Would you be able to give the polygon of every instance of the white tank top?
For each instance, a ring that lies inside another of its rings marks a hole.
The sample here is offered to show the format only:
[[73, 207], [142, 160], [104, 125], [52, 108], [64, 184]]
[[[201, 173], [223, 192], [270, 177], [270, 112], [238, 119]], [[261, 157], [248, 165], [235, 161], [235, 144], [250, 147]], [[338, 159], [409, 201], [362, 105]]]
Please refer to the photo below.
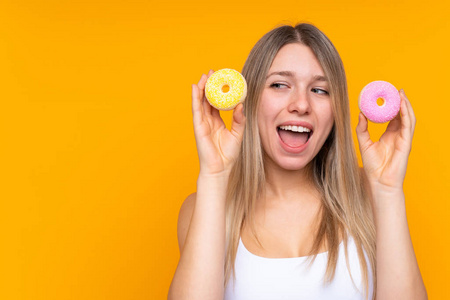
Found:
[[[362, 277], [356, 246], [353, 239], [350, 235], [348, 241], [348, 250], [350, 270], [357, 288], [352, 283], [346, 264], [343, 240], [340, 244], [335, 276], [332, 282], [324, 287], [323, 282], [326, 267], [328, 252], [319, 253], [311, 267], [307, 270], [307, 257], [281, 258], [266, 258], [255, 255], [248, 251], [240, 238], [235, 262], [236, 280], [234, 282], [232, 274], [225, 290], [224, 300], [321, 300], [326, 299], [341, 300], [365, 300]], [[369, 299], [372, 299], [373, 290], [372, 277], [372, 270], [366, 252], [364, 251], [366, 261], [368, 265], [369, 275]]]

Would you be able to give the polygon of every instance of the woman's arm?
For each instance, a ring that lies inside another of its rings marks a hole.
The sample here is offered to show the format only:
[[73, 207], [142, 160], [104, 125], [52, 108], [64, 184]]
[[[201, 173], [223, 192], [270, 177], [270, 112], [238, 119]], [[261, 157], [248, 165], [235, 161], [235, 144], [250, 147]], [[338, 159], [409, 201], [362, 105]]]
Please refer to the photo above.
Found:
[[[179, 224], [188, 223], [188, 230], [186, 236], [179, 236], [180, 244], [180, 259], [173, 279], [169, 290], [168, 299], [222, 299], [224, 294], [224, 289], [223, 285], [224, 279], [225, 239], [225, 194], [228, 177], [222, 176], [205, 177], [199, 176], [197, 183], [197, 190], [196, 197], [193, 202], [194, 208], [191, 221], [180, 220]], [[189, 219], [191, 216], [187, 213], [179, 218]]]
[[377, 189], [373, 186], [374, 214], [376, 227], [377, 267], [377, 299], [428, 299], [426, 289], [423, 282], [411, 239], [407, 219], [405, 205], [405, 197], [403, 191], [387, 191], [383, 189]]
[[374, 209], [374, 217], [377, 235], [376, 240], [377, 254], [377, 298], [383, 300], [388, 299], [406, 299], [411, 300], [418, 299], [428, 299], [426, 289], [422, 279], [416, 258], [409, 231], [406, 214], [405, 197], [403, 190], [403, 185], [408, 159], [411, 149], [413, 135], [416, 121], [412, 107], [403, 90], [400, 90], [401, 109], [397, 117], [390, 122], [385, 132], [377, 143], [370, 139], [367, 120], [361, 112], [359, 116], [359, 122], [356, 130], [363, 162], [366, 179], [372, 194], [372, 205]]
[[235, 161], [238, 156], [243, 137], [245, 125], [245, 117], [243, 113], [243, 105], [239, 104], [234, 110], [231, 131], [227, 130], [218, 110], [209, 104], [204, 94], [204, 90], [207, 78], [213, 74], [212, 69], [207, 75], [202, 75], [198, 85], [192, 85], [192, 107], [194, 130], [200, 166], [200, 172], [197, 182], [197, 190], [194, 208], [191, 219], [189, 211], [193, 201], [188, 197], [186, 205], [180, 209], [179, 223], [180, 259], [171, 284], [168, 295], [168, 300], [197, 299], [205, 300], [214, 299], [223, 299], [224, 293], [224, 269], [226, 244], [225, 215], [226, 191], [230, 172]]

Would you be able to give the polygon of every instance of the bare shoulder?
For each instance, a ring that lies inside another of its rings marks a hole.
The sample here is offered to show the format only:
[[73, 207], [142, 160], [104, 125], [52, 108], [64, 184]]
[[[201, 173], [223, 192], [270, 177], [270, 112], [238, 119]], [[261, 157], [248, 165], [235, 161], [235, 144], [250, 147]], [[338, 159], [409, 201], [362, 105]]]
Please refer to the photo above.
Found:
[[179, 212], [177, 228], [177, 233], [179, 249], [181, 254], [183, 248], [189, 228], [191, 220], [195, 205], [196, 197], [196, 193], [191, 193], [193, 194], [189, 194], [182, 204]]

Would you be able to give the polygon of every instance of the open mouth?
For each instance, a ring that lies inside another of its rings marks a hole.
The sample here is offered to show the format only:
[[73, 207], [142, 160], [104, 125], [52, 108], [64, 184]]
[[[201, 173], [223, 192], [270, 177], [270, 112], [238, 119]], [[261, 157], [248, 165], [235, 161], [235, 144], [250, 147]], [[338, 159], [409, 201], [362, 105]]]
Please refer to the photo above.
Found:
[[287, 125], [289, 126], [278, 126], [277, 131], [279, 135], [281, 140], [287, 145], [291, 147], [296, 148], [300, 147], [308, 142], [313, 133], [311, 129], [300, 126], [293, 126]]

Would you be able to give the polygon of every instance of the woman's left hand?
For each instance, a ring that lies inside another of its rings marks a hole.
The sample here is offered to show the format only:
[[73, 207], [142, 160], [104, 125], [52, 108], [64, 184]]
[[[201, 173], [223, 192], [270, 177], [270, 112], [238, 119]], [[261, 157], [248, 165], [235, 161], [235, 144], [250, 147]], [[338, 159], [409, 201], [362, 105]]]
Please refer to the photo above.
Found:
[[402, 88], [399, 93], [401, 100], [400, 112], [394, 119], [390, 121], [385, 131], [378, 142], [373, 142], [370, 138], [368, 130], [368, 122], [365, 116], [360, 112], [359, 117], [359, 121], [356, 130], [358, 140], [362, 158], [363, 165], [368, 181], [374, 190], [385, 189], [388, 191], [398, 191], [403, 189], [403, 183], [406, 173], [408, 159], [411, 149], [416, 119], [411, 105]]

